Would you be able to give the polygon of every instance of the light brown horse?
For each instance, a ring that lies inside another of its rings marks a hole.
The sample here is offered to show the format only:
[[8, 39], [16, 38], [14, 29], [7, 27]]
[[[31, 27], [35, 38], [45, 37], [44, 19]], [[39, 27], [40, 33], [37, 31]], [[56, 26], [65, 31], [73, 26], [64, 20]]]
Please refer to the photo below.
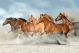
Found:
[[33, 22], [31, 23], [36, 24], [37, 20], [31, 15], [29, 18], [29, 22]]
[[14, 26], [19, 26], [22, 30], [24, 32], [40, 32], [44, 31], [43, 27], [44, 29], [44, 24], [42, 23], [43, 24], [40, 23], [36, 25], [35, 25], [32, 23], [26, 21], [25, 22], [23, 18], [18, 18], [16, 22], [16, 25]]
[[70, 30], [70, 28], [72, 24], [67, 18], [65, 15], [66, 14], [60, 13], [56, 19], [55, 18], [56, 21], [63, 20], [63, 24], [62, 22], [63, 25], [67, 25], [67, 27], [63, 26], [65, 27], [64, 30], [65, 35], [67, 35]]
[[69, 30], [69, 27], [65, 24], [57, 24], [53, 22], [55, 21], [51, 20], [51, 19], [48, 14], [48, 17], [47, 14], [41, 14], [39, 20], [38, 18], [38, 23], [43, 22], [45, 26], [44, 30], [46, 31], [44, 32], [51, 33], [55, 33], [64, 34], [67, 39], [67, 34]]
[[70, 30], [74, 30], [74, 35], [77, 36], [77, 32], [79, 29], [79, 22], [73, 22], [71, 23], [67, 18], [65, 15], [66, 14], [60, 13], [58, 17], [56, 19], [57, 21], [62, 20], [63, 20], [65, 25], [66, 23], [70, 28], [71, 26]]
[[30, 21], [33, 25], [34, 23], [35, 31], [39, 32], [39, 31], [43, 33], [44, 31], [44, 23], [42, 22], [37, 24], [37, 19], [35, 18], [31, 15], [29, 18], [29, 23]]

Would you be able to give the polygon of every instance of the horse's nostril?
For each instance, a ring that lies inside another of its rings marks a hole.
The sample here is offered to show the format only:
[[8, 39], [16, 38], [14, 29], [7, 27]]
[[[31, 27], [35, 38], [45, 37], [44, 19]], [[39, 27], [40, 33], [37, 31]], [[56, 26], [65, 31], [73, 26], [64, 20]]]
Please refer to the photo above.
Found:
[[2, 25], [4, 26], [4, 22]]
[[4, 26], [5, 24], [6, 23], [1, 24]]

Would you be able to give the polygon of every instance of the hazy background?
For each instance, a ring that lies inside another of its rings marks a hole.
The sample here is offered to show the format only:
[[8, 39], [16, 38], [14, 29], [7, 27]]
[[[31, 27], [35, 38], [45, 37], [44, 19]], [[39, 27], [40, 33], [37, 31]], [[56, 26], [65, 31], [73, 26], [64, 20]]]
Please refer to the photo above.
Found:
[[22, 18], [28, 19], [28, 16], [32, 14], [33, 16], [37, 18], [38, 16], [39, 18], [39, 14], [42, 13], [47, 13], [53, 17], [53, 18], [57, 17], [57, 15], [61, 12], [65, 12], [68, 17], [71, 18], [77, 18], [74, 20], [78, 20], [79, 18], [79, 14], [78, 16], [79, 12], [79, 0], [0, 0], [0, 25], [1, 25], [4, 19], [4, 18], [9, 17], [24, 17]]

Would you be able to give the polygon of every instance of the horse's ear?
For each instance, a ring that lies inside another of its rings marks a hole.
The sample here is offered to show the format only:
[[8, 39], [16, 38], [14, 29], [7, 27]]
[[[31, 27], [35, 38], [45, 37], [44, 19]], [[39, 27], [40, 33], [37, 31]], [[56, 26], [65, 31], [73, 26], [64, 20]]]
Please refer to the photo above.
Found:
[[61, 15], [62, 15], [61, 11], [60, 14]]
[[64, 15], [65, 15], [65, 12], [61, 13]]
[[33, 15], [30, 16], [33, 17]]

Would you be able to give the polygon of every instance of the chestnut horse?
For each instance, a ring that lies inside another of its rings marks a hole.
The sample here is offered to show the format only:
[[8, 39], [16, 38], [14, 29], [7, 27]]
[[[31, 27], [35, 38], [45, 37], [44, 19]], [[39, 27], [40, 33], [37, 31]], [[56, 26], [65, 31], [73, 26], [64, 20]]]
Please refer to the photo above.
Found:
[[67, 18], [64, 14], [60, 13], [56, 19], [54, 20], [56, 21], [63, 20], [63, 24], [62, 22], [63, 25], [67, 25], [67, 27], [63, 26], [65, 27], [64, 30], [65, 35], [67, 35], [70, 30], [70, 28], [72, 24]]
[[33, 25], [34, 23], [35, 31], [38, 31], [39, 33], [39, 31], [43, 33], [44, 31], [44, 23], [42, 22], [38, 24], [37, 23], [37, 19], [36, 19], [31, 15], [29, 18], [29, 23], [30, 21]]
[[25, 22], [23, 18], [18, 18], [16, 22], [16, 25], [14, 26], [19, 26], [23, 32], [40, 32], [44, 31], [43, 28], [44, 28], [44, 24], [42, 23], [43, 24], [40, 23], [36, 25], [35, 25], [32, 23], [26, 21]]
[[77, 36], [77, 32], [79, 29], [79, 22], [73, 22], [71, 23], [64, 14], [60, 13], [58, 17], [57, 16], [56, 21], [63, 20], [64, 22], [64, 24], [66, 24], [70, 27], [72, 27], [69, 29], [74, 30], [74, 35]]
[[37, 20], [31, 15], [29, 18], [29, 22], [33, 22], [31, 23], [36, 24]]
[[69, 26], [65, 24], [58, 24], [54, 23], [54, 21], [50, 19], [52, 18], [48, 15], [47, 17], [47, 14], [41, 14], [39, 19], [38, 20], [37, 24], [38, 23], [43, 22], [45, 26], [44, 30], [45, 30], [46, 33], [55, 33], [64, 34], [67, 39], [67, 34], [69, 30]]
[[22, 28], [20, 29], [24, 32], [34, 31], [34, 27], [33, 24], [32, 24], [28, 22], [26, 22], [28, 21], [22, 18], [18, 18], [16, 22], [15, 27], [18, 26], [20, 28]]

